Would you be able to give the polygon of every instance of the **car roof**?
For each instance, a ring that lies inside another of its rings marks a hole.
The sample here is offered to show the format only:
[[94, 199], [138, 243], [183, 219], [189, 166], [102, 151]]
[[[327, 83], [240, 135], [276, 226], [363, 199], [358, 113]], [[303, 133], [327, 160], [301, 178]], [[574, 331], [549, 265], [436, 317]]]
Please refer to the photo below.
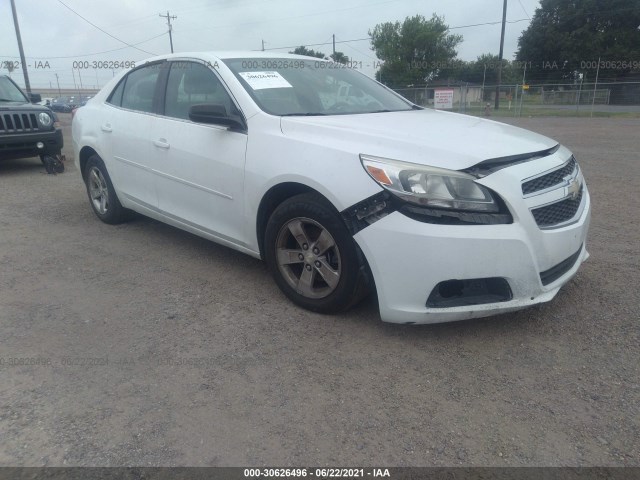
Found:
[[308, 60], [312, 59], [320, 61], [324, 61], [324, 59], [294, 54], [278, 52], [250, 51], [197, 51], [195, 52], [184, 52], [157, 56], [148, 59], [145, 61], [153, 61], [176, 58], [192, 58], [192, 57], [211, 60], [216, 59], [222, 60], [236, 58], [279, 58], [304, 59]]

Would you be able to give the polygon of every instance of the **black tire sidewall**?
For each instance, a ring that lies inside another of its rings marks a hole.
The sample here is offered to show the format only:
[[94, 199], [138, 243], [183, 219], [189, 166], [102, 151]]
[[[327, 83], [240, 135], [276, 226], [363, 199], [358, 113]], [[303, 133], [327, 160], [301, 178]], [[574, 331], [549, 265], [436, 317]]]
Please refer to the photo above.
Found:
[[[353, 304], [360, 280], [360, 266], [355, 242], [338, 213], [323, 197], [317, 194], [302, 194], [290, 198], [277, 207], [269, 219], [265, 233], [264, 251], [266, 263], [278, 286], [288, 298], [298, 305], [306, 309], [322, 313], [335, 313], [346, 309]], [[292, 219], [301, 217], [308, 218], [317, 222], [332, 235], [340, 253], [341, 267], [341, 275], [338, 285], [334, 291], [326, 297], [319, 299], [306, 298], [295, 291], [282, 276], [277, 264], [276, 243], [277, 237], [283, 225]]]

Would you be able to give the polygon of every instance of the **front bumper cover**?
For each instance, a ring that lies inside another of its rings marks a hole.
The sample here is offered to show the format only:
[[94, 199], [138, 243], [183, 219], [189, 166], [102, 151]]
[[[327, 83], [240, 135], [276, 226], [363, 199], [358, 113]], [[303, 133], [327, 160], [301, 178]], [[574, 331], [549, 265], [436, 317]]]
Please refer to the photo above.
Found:
[[[0, 135], [0, 160], [16, 159], [21, 158], [37, 157], [41, 155], [49, 155], [53, 156], [60, 155], [63, 147], [63, 139], [62, 130], [58, 128], [47, 132], [28, 133], [22, 134]], [[41, 142], [45, 145], [40, 150], [37, 146], [37, 142]]]
[[[396, 211], [373, 223], [354, 235], [355, 239], [368, 261], [376, 286], [382, 320], [395, 323], [436, 323], [477, 318], [516, 310], [552, 300], [561, 287], [575, 275], [582, 262], [587, 259], [586, 238], [590, 220], [590, 198], [585, 186], [585, 205], [577, 221], [566, 227], [548, 231], [539, 230], [530, 222], [501, 225], [442, 225], [419, 222]], [[426, 301], [434, 287], [441, 282], [453, 279], [475, 279], [499, 276], [508, 282], [513, 294], [510, 301], [445, 308], [427, 308]], [[571, 268], [544, 286], [541, 275], [571, 257], [576, 256]]]

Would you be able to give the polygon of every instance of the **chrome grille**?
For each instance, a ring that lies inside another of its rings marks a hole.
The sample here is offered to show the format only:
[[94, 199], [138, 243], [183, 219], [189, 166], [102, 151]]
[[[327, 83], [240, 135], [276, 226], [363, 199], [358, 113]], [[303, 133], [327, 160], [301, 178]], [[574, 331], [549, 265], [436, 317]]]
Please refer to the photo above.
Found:
[[522, 191], [524, 195], [526, 195], [547, 189], [563, 182], [565, 177], [572, 174], [577, 169], [577, 164], [574, 157], [571, 157], [570, 161], [561, 168], [541, 176], [525, 182], [522, 185]]
[[584, 190], [582, 186], [578, 195], [574, 198], [569, 198], [556, 202], [552, 204], [530, 210], [537, 224], [541, 228], [546, 228], [560, 224], [569, 221], [576, 215], [581, 203]]
[[10, 113], [0, 114], [0, 132], [5, 133], [31, 133], [39, 130], [37, 119], [35, 113]]

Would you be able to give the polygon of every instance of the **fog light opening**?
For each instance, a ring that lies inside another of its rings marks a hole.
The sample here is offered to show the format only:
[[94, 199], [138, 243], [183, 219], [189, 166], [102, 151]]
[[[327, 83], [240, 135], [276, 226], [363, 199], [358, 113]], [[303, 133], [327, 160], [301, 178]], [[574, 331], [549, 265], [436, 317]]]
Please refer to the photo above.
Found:
[[451, 281], [441, 282], [438, 286], [438, 292], [441, 297], [444, 298], [458, 297], [463, 295], [464, 286], [464, 282], [460, 280], [449, 280]]
[[464, 280], [454, 279], [441, 282], [434, 287], [427, 300], [426, 306], [429, 308], [446, 308], [493, 303], [504, 302], [511, 300], [513, 296], [509, 285], [506, 279], [497, 277], [489, 278], [467, 279]]

